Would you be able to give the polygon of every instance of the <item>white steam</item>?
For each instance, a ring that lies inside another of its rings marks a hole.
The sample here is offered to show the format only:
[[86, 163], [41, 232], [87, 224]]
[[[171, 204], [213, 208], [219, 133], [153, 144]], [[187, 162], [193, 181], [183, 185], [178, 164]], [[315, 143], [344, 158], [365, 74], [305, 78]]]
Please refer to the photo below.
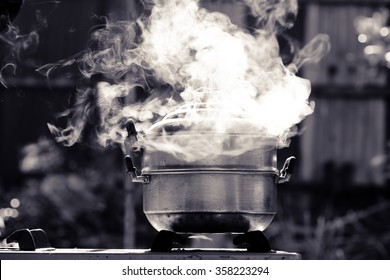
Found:
[[[282, 142], [291, 136], [292, 128], [313, 111], [313, 104], [308, 101], [310, 93], [310, 82], [295, 75], [294, 70], [309, 59], [316, 60], [322, 57], [330, 47], [326, 36], [318, 37], [312, 45], [317, 48], [306, 48], [297, 59], [298, 65], [285, 67], [280, 57], [276, 34], [281, 28], [291, 28], [291, 18], [295, 18], [297, 10], [296, 1], [262, 1], [244, 0], [251, 8], [252, 14], [258, 16], [260, 28], [253, 35], [231, 23], [229, 17], [221, 13], [207, 11], [199, 6], [197, 0], [156, 0], [148, 17], [139, 19], [137, 23], [131, 22], [108, 23], [106, 28], [98, 31], [93, 35], [98, 49], [87, 51], [80, 59], [82, 72], [88, 77], [97, 73], [103, 74], [111, 80], [100, 84], [96, 91], [101, 123], [99, 127], [101, 143], [114, 142], [123, 144], [127, 134], [124, 123], [130, 119], [134, 120], [138, 131], [148, 147], [169, 152], [187, 161], [198, 160], [207, 156], [216, 156], [223, 152], [233, 155], [244, 152], [262, 143], [250, 143], [247, 136], [238, 150], [230, 151], [221, 148], [227, 134], [252, 134], [264, 139], [273, 139]], [[129, 93], [131, 88], [141, 85], [147, 87], [150, 83], [157, 86], [146, 101], [135, 104], [124, 104], [118, 101]], [[68, 131], [50, 126], [59, 141], [72, 137]], [[183, 129], [174, 132], [181, 137], [172, 137], [172, 133], [164, 132], [164, 128], [176, 123]], [[68, 127], [76, 127], [83, 117], [74, 112]], [[75, 130], [71, 144], [78, 140], [80, 133]], [[149, 137], [156, 132], [162, 133], [159, 137]]]

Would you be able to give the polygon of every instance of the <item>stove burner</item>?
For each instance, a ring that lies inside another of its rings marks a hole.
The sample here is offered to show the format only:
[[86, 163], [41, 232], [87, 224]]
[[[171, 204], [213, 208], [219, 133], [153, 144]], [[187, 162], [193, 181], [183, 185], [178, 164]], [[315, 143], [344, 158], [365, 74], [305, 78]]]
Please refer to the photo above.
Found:
[[174, 232], [165, 230], [160, 230], [153, 241], [151, 248], [152, 253], [153, 252], [169, 252], [173, 249], [174, 245], [175, 244], [186, 245], [187, 243], [187, 237], [183, 235], [178, 234]]
[[[271, 247], [267, 239], [262, 231], [252, 231], [236, 236], [233, 240], [233, 244], [237, 246], [246, 245], [247, 251], [250, 252], [263, 253], [267, 253], [271, 252]], [[187, 245], [188, 236], [179, 234], [174, 232], [165, 230], [160, 230], [156, 236], [152, 244], [151, 251], [154, 252], [170, 252], [174, 248], [175, 244], [180, 245]]]
[[234, 245], [242, 245], [246, 244], [248, 253], [249, 252], [266, 253], [271, 251], [271, 247], [269, 243], [267, 238], [265, 236], [262, 231], [252, 231], [241, 234], [236, 237], [235, 237], [233, 241]]

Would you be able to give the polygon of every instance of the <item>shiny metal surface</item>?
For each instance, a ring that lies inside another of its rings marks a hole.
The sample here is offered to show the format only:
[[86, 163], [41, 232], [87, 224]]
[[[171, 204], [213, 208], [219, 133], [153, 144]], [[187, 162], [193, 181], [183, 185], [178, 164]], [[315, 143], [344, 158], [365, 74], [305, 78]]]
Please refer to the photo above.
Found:
[[146, 174], [160, 170], [169, 169], [179, 169], [188, 168], [192, 169], [201, 168], [217, 168], [241, 170], [271, 170], [276, 169], [276, 149], [267, 147], [266, 148], [258, 149], [233, 157], [229, 156], [219, 156], [215, 158], [207, 158], [200, 161], [187, 162], [181, 161], [167, 153], [159, 151], [145, 151], [142, 172]]
[[[126, 150], [128, 151], [127, 164], [128, 172], [134, 182], [143, 183], [143, 197], [144, 211], [149, 221], [157, 231], [166, 230], [182, 233], [214, 233], [233, 232], [238, 233], [258, 230], [262, 231], [268, 227], [276, 213], [276, 206], [277, 182], [286, 182], [290, 178], [291, 164], [285, 164], [286, 168], [281, 172], [277, 171], [276, 139], [266, 138], [259, 134], [252, 134], [250, 129], [242, 133], [228, 133], [223, 135], [224, 140], [219, 148], [223, 152], [220, 156], [206, 157], [201, 160], [187, 162], [176, 157], [168, 150], [149, 149], [143, 141], [138, 141], [134, 127], [131, 127]], [[191, 135], [200, 139], [204, 134], [175, 134], [174, 132], [162, 135], [160, 130], [174, 131], [164, 123], [145, 137], [156, 138], [158, 143], [165, 141], [179, 143], [184, 145], [189, 143], [180, 138], [184, 135], [186, 140]], [[241, 150], [242, 145], [256, 142], [256, 146], [247, 146], [242, 153], [232, 155], [231, 151]], [[182, 122], [173, 119], [170, 125], [176, 129], [176, 123], [181, 128]], [[221, 137], [221, 135], [209, 133], [207, 137]], [[163, 141], [157, 138], [163, 137]]]
[[194, 171], [153, 174], [149, 183], [144, 185], [143, 193], [144, 197], [144, 211], [152, 226], [159, 230], [169, 230], [177, 232], [205, 233], [210, 232], [243, 232], [255, 230], [264, 230], [271, 222], [276, 212], [276, 186], [275, 181], [278, 175], [274, 172], [264, 172], [200, 171]]

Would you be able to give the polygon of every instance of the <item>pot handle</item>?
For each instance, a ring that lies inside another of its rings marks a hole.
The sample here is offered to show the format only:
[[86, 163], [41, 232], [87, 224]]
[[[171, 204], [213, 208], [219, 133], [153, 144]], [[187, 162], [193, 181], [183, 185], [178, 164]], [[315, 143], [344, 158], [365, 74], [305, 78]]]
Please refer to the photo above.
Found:
[[292, 157], [287, 158], [284, 164], [282, 170], [281, 168], [280, 172], [277, 184], [278, 183], [284, 183], [289, 181], [295, 165], [296, 159], [294, 156], [290, 156]]
[[134, 166], [132, 158], [128, 155], [126, 155], [125, 158], [125, 164], [127, 169], [127, 173], [129, 174], [132, 181], [132, 182], [137, 183], [149, 183], [149, 176], [139, 175], [137, 175], [137, 168]]
[[128, 135], [125, 141], [125, 145], [126, 155], [124, 159], [128, 174], [130, 175], [132, 182], [141, 183], [149, 183], [149, 177], [140, 175], [137, 174], [137, 169], [134, 164], [134, 156], [137, 163], [137, 158], [142, 157], [142, 147], [134, 145], [139, 142], [136, 129], [133, 121], [129, 120], [126, 124], [126, 128]]
[[138, 140], [138, 134], [135, 127], [133, 120], [128, 120], [125, 125], [127, 133], [127, 137], [124, 144], [125, 146], [126, 154], [130, 154], [132, 147]]

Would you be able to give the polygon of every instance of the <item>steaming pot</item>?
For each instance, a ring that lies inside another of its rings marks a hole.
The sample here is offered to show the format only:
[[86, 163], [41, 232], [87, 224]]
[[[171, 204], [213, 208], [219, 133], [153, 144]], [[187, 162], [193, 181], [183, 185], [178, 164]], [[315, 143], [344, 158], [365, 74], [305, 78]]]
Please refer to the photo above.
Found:
[[[151, 224], [157, 231], [166, 230], [182, 233], [238, 233], [259, 230], [263, 231], [271, 222], [276, 213], [276, 198], [277, 190], [276, 185], [289, 180], [295, 157], [287, 158], [282, 171], [277, 171], [276, 141], [272, 139], [265, 141], [260, 135], [238, 134], [223, 135], [228, 138], [229, 148], [234, 148], [235, 143], [242, 141], [242, 137], [251, 137], [255, 142], [257, 137], [263, 143], [261, 146], [237, 156], [225, 155], [189, 162], [177, 159], [171, 153], [148, 148], [143, 142], [135, 139], [135, 129], [128, 129], [130, 141], [127, 145], [128, 154], [125, 158], [128, 170], [133, 182], [143, 183], [143, 201], [144, 213]], [[167, 137], [182, 137], [183, 135], [173, 135]], [[154, 135], [151, 137], [164, 137], [161, 135]]]

